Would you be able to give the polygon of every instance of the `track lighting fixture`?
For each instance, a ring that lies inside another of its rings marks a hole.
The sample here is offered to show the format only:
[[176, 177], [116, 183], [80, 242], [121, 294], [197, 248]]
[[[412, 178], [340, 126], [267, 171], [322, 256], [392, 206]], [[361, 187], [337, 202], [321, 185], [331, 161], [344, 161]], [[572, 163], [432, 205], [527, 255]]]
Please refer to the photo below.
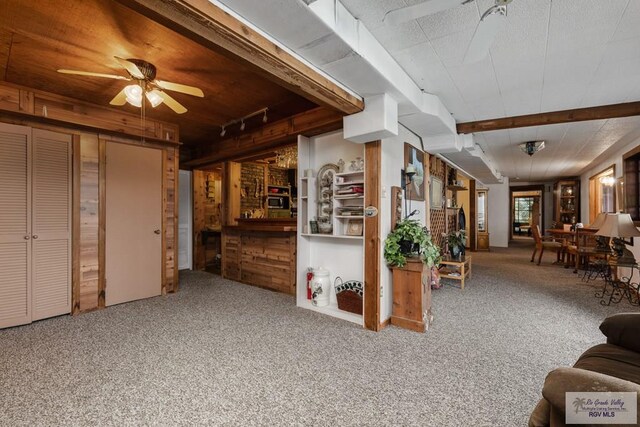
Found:
[[220, 136], [224, 137], [226, 133], [226, 127], [228, 127], [235, 124], [240, 123], [239, 130], [243, 132], [246, 128], [246, 121], [251, 118], [262, 114], [262, 122], [267, 124], [268, 119], [267, 114], [268, 108], [264, 108], [237, 119], [232, 120], [221, 125], [220, 124], [221, 129]]

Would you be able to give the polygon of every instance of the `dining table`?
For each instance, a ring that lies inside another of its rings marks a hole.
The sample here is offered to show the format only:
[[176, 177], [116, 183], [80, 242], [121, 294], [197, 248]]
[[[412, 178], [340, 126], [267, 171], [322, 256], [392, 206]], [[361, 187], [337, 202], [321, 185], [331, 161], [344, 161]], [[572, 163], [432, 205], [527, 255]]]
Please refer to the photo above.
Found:
[[562, 248], [559, 254], [559, 258], [563, 261], [561, 261], [565, 266], [565, 268], [568, 268], [568, 264], [567, 249], [569, 243], [573, 242], [574, 237], [576, 233], [572, 230], [567, 230], [563, 228], [551, 228], [545, 230], [546, 234], [551, 236], [555, 239], [559, 240], [562, 244]]

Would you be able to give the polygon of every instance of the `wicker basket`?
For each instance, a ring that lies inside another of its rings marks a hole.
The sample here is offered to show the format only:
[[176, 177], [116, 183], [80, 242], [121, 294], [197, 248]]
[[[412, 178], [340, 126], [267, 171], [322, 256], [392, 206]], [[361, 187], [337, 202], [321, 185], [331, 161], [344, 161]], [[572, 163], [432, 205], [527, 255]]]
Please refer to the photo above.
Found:
[[362, 315], [363, 311], [363, 299], [362, 295], [363, 291], [362, 283], [357, 281], [351, 281], [343, 283], [340, 277], [337, 277], [334, 283], [338, 307], [341, 310], [357, 314]]

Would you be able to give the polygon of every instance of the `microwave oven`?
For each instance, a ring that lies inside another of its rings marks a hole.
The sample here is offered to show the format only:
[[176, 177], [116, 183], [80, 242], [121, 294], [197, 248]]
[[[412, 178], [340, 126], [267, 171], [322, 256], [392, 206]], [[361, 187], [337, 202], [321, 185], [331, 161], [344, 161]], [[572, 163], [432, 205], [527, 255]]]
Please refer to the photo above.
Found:
[[282, 209], [286, 208], [285, 203], [285, 196], [268, 196], [267, 203], [268, 208], [273, 209]]

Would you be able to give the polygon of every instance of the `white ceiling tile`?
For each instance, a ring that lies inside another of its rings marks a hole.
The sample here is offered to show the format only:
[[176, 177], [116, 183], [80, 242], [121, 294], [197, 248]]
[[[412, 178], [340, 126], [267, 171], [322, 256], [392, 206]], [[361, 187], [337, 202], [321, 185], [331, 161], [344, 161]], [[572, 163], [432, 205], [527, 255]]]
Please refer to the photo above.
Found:
[[[419, 86], [430, 93], [437, 94], [458, 122], [518, 115], [640, 100], [640, 11], [640, 0], [516, 0], [509, 4], [505, 29], [497, 37], [490, 51], [490, 57], [476, 64], [463, 65], [462, 61], [481, 15], [495, 0], [480, 0], [411, 22], [399, 27], [381, 28], [383, 15], [390, 10], [425, 0], [341, 0], [354, 15], [362, 20]], [[476, 141], [499, 171], [508, 176], [531, 180], [552, 180], [560, 176], [575, 175], [602, 153], [640, 131], [640, 117], [527, 128], [475, 134]], [[517, 145], [525, 140], [547, 140], [547, 148], [531, 158], [521, 152]]]
[[371, 31], [374, 37], [392, 54], [397, 51], [426, 42], [428, 40], [424, 33], [416, 21], [414, 20], [406, 23], [400, 26], [393, 26], [383, 25], [378, 27]]
[[466, 51], [475, 31], [474, 29], [470, 29], [453, 33], [434, 39], [430, 39], [433, 47], [443, 64], [447, 66], [458, 66], [462, 65]]
[[371, 31], [385, 24], [382, 22], [386, 12], [406, 6], [405, 0], [377, 0], [373, 2], [370, 0], [340, 0], [341, 2], [352, 15], [363, 22], [367, 28]]
[[474, 31], [479, 19], [477, 6], [471, 2], [470, 4], [464, 5], [433, 15], [424, 17], [417, 20], [428, 38], [432, 40], [463, 31]]
[[636, 0], [630, 0], [612, 40], [621, 40], [629, 38], [636, 38], [640, 37], [640, 2]]

